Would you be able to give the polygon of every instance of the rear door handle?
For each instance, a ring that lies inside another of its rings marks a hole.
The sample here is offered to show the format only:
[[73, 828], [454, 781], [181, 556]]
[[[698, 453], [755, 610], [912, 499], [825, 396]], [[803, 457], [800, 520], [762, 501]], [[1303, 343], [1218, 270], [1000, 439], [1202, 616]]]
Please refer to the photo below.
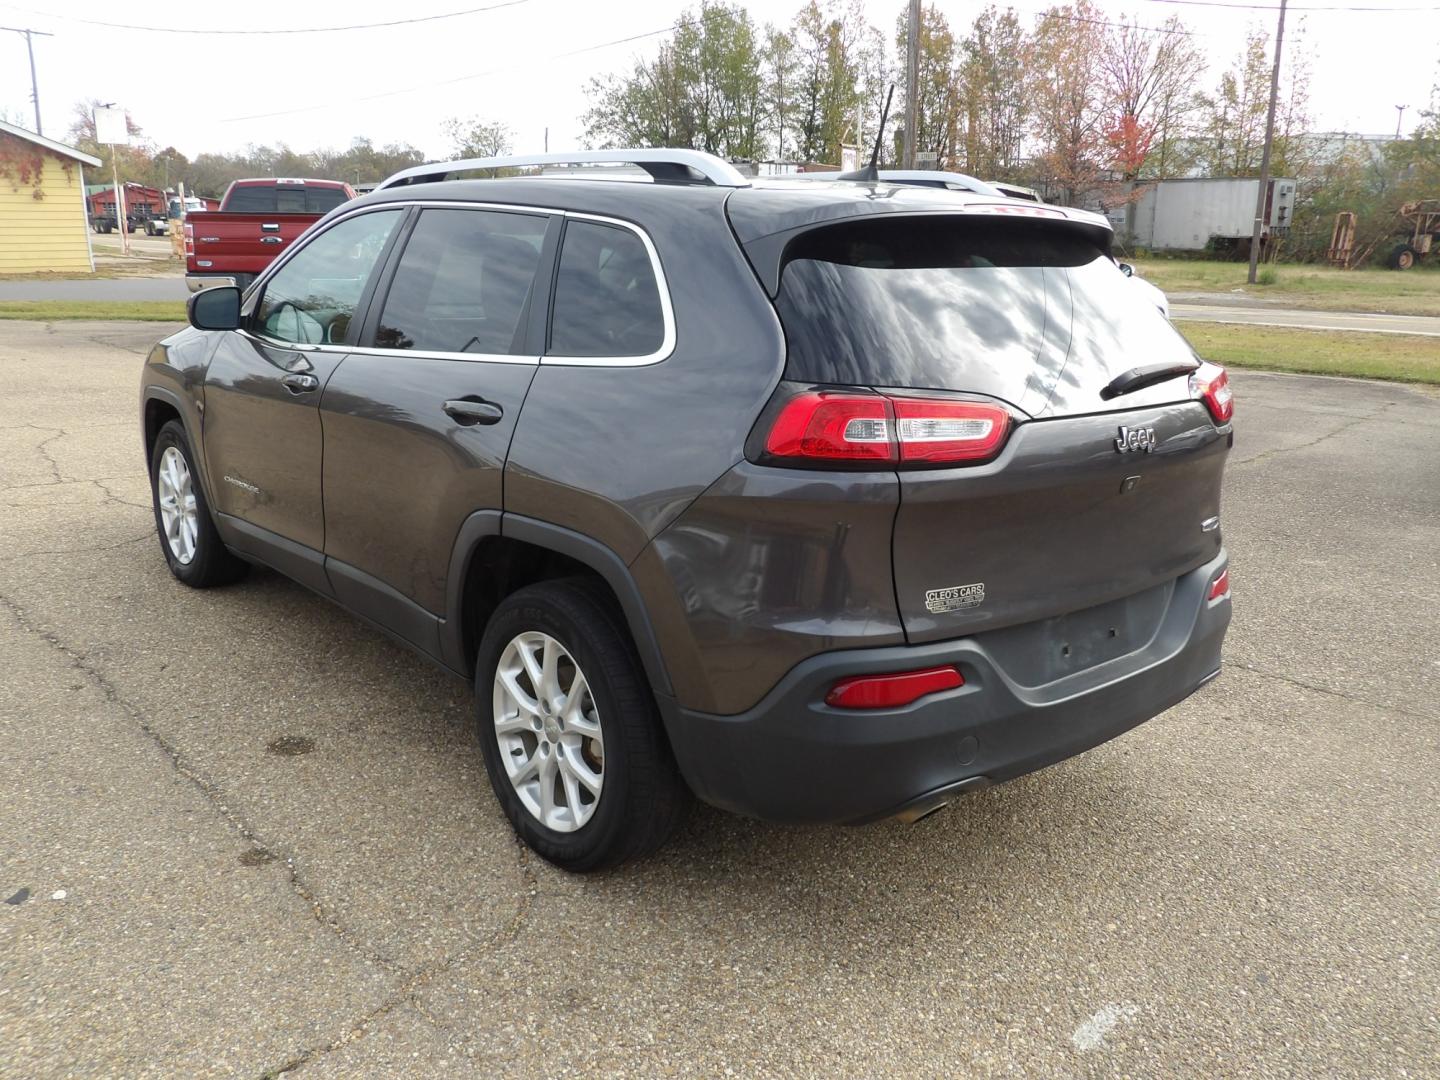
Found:
[[460, 424], [466, 426], [479, 424], [493, 425], [502, 419], [503, 411], [499, 405], [476, 398], [451, 399], [444, 403], [443, 410]]
[[280, 381], [293, 394], [311, 392], [319, 388], [319, 380], [313, 375], [294, 373], [288, 373], [281, 376]]

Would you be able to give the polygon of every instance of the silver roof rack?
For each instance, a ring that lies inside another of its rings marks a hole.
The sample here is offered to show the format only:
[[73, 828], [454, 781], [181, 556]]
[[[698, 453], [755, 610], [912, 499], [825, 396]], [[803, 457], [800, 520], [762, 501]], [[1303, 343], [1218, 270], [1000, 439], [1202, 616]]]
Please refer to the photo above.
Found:
[[633, 164], [639, 166], [656, 181], [702, 183], [724, 187], [749, 187], [751, 182], [728, 163], [708, 153], [685, 149], [623, 149], [482, 158], [431, 163], [402, 170], [383, 181], [376, 190], [411, 184], [439, 181], [454, 173], [486, 169], [539, 167], [548, 165], [589, 164]]

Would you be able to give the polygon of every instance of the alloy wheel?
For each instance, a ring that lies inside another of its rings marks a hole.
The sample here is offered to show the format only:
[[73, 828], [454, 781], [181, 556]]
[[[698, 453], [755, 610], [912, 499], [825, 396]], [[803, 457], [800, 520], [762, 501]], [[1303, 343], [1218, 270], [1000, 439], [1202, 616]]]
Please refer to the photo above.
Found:
[[521, 803], [543, 826], [561, 833], [575, 832], [590, 820], [599, 804], [604, 782], [604, 745], [599, 713], [587, 679], [576, 660], [558, 640], [544, 633], [532, 631], [519, 634], [504, 647], [497, 664], [493, 687], [493, 715], [496, 738], [506, 773]]
[[188, 565], [196, 555], [198, 539], [198, 507], [191, 473], [183, 453], [176, 446], [169, 446], [163, 452], [157, 473], [157, 497], [163, 529], [170, 552], [179, 563]]

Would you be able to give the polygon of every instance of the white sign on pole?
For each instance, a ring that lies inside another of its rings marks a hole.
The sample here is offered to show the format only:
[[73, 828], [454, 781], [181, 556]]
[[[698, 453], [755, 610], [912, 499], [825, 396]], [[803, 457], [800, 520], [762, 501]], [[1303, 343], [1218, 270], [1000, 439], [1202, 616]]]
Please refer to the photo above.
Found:
[[840, 163], [842, 171], [852, 171], [858, 168], [859, 164], [858, 147], [852, 146], [842, 146]]
[[129, 145], [128, 128], [125, 111], [119, 108], [109, 107], [96, 107], [94, 113], [97, 143], [115, 145]]

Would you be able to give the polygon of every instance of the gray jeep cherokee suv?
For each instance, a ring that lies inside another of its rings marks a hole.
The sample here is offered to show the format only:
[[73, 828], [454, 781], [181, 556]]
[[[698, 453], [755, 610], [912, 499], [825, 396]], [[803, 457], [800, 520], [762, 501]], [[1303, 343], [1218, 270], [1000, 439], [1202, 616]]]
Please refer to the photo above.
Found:
[[[142, 375], [143, 428], [162, 550], [176, 578], [197, 588], [232, 581], [253, 561], [287, 574], [474, 684], [479, 738], [496, 795], [518, 832], [540, 855], [570, 870], [591, 870], [656, 848], [674, 827], [691, 793], [720, 807], [776, 821], [853, 823], [926, 814], [962, 792], [1007, 780], [1086, 750], [1171, 707], [1216, 674], [1231, 604], [1218, 509], [1233, 408], [1225, 371], [1201, 361], [1109, 259], [1110, 229], [1094, 215], [989, 196], [856, 182], [748, 181], [718, 159], [687, 151], [626, 151], [412, 168], [325, 216], [245, 292], [219, 287], [191, 297], [191, 326], [154, 347]], [[571, 175], [449, 180], [447, 173], [581, 161]]]

